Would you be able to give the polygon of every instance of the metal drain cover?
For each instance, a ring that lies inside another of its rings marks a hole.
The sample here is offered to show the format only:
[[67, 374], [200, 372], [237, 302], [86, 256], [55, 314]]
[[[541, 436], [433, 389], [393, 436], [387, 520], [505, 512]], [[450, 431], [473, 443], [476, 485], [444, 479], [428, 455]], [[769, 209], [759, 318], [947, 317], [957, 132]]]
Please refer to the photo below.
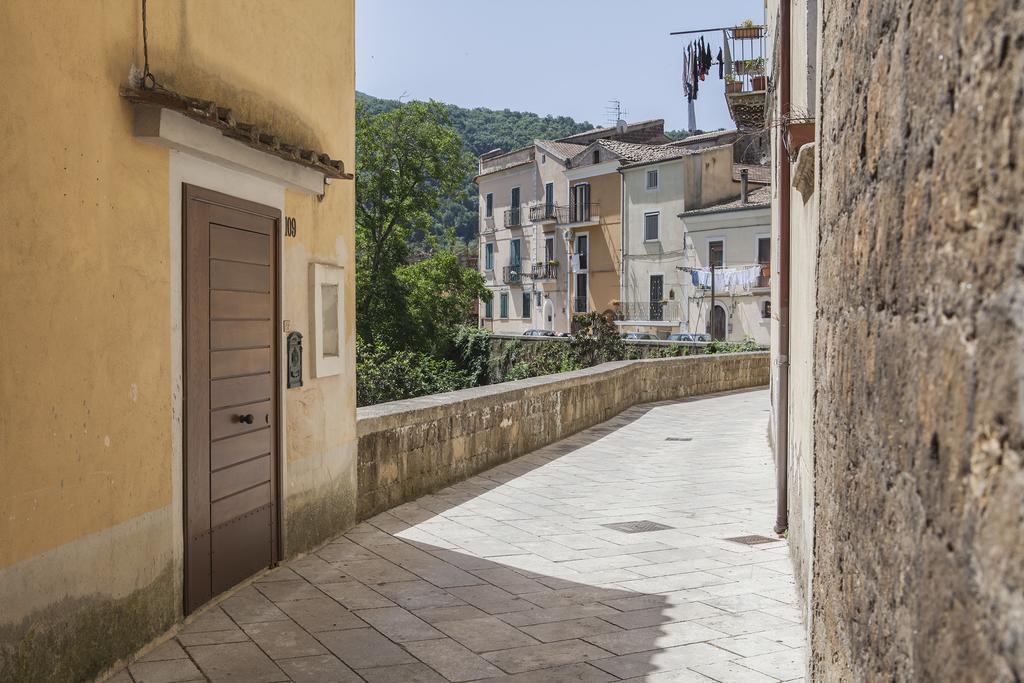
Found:
[[627, 533], [636, 533], [657, 531], [673, 529], [674, 527], [646, 520], [641, 520], [637, 521], [625, 522], [606, 524], [602, 526], [622, 532]]
[[664, 441], [685, 442], [689, 442], [693, 440], [692, 437], [667, 437]]
[[726, 538], [724, 540], [747, 545], [756, 545], [781, 541], [782, 539], [766, 537], [759, 535], [750, 535], [745, 536]]

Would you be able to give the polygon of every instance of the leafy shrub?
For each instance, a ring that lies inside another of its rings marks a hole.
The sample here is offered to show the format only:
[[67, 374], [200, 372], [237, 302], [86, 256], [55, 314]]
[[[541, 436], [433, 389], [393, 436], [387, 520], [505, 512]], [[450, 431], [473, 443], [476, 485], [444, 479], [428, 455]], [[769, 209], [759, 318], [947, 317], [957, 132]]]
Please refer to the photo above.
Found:
[[372, 345], [357, 339], [357, 405], [363, 406], [467, 388], [476, 385], [472, 373], [460, 371], [454, 362], [436, 358], [426, 353], [391, 349], [380, 343]]

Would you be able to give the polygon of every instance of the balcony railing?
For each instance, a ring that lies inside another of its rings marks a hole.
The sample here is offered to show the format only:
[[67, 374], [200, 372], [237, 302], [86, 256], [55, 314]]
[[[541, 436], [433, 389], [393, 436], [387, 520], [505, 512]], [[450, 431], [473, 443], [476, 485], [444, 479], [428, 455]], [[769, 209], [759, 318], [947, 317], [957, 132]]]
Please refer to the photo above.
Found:
[[569, 206], [565, 214], [564, 219], [560, 214], [558, 222], [561, 223], [570, 223], [568, 224], [600, 220], [600, 203], [577, 203]]
[[618, 304], [617, 310], [618, 318], [622, 320], [657, 322], [668, 321], [677, 321], [681, 320], [682, 307], [680, 301], [623, 301]]
[[514, 227], [518, 227], [522, 225], [522, 211], [521, 207], [514, 207], [504, 211], [504, 226], [507, 228]]
[[769, 84], [765, 46], [766, 30], [764, 26], [750, 26], [727, 29], [731, 61], [726, 64], [725, 72], [726, 86], [726, 98], [731, 116], [740, 128], [762, 128], [765, 120], [765, 93]]
[[481, 223], [480, 232], [482, 234], [487, 234], [495, 232], [495, 220], [493, 216], [484, 216]]
[[558, 263], [534, 263], [530, 276], [535, 280], [548, 280], [557, 279], [558, 275]]
[[532, 223], [538, 223], [553, 220], [557, 221], [559, 213], [565, 211], [566, 207], [559, 206], [554, 204], [541, 204], [529, 207], [529, 218]]
[[505, 283], [520, 283], [524, 274], [522, 264], [513, 262], [503, 268], [503, 278]]
[[588, 305], [588, 301], [587, 297], [583, 296], [578, 296], [573, 298], [573, 312], [578, 314], [581, 313], [587, 313], [589, 309]]

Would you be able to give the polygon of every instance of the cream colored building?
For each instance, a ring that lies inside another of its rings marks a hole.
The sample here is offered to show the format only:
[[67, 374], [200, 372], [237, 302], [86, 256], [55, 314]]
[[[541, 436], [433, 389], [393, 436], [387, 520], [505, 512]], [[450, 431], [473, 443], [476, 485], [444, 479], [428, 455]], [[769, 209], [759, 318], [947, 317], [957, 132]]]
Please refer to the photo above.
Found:
[[[18, 681], [85, 680], [139, 648], [220, 592], [276, 561], [305, 551], [355, 522], [356, 462], [353, 305], [354, 301], [354, 72], [352, 0], [310, 0], [299, 5], [276, 2], [149, 2], [145, 28], [138, 3], [61, 2], [44, 6], [31, 0], [0, 2], [0, 79], [6, 92], [0, 125], [5, 130], [0, 239], [0, 472], [0, 677]], [[141, 79], [146, 32], [152, 78]], [[303, 334], [302, 347], [288, 353], [291, 332]], [[289, 355], [302, 359], [301, 371], [289, 364]]]

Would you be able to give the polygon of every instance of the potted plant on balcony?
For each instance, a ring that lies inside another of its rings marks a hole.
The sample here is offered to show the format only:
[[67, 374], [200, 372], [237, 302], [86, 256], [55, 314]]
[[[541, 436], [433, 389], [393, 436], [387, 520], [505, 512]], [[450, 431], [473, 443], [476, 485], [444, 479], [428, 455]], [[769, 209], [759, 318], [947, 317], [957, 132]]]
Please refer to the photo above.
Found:
[[725, 74], [726, 88], [726, 94], [737, 93], [742, 92], [742, 82], [736, 78], [733, 74]]
[[560, 265], [560, 263], [558, 259], [552, 259], [548, 261], [548, 265], [554, 267], [556, 267]]
[[765, 60], [762, 56], [750, 61], [754, 63], [752, 69], [749, 73], [752, 75], [751, 82], [751, 87], [752, 91], [762, 91], [766, 89]]
[[739, 25], [732, 29], [733, 38], [738, 39], [757, 39], [761, 37], [761, 29], [759, 26], [755, 26], [751, 19], [746, 19]]

